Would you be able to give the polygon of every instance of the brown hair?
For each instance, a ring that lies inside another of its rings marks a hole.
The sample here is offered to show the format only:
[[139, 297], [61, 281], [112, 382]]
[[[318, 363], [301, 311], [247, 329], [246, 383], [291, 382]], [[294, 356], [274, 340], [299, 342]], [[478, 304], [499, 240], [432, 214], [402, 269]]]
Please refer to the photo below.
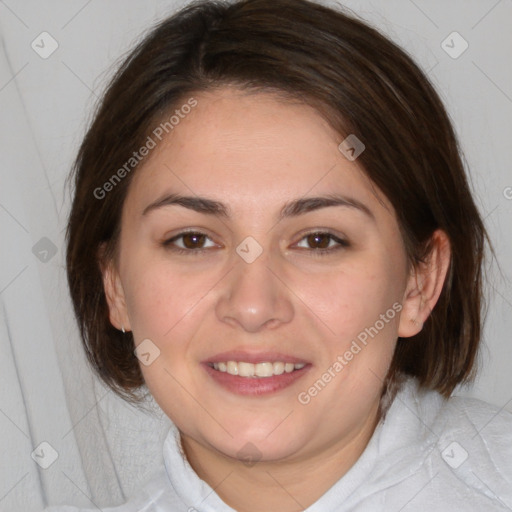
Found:
[[473, 380], [481, 332], [482, 270], [485, 240], [490, 241], [471, 194], [454, 131], [440, 99], [424, 74], [404, 51], [368, 25], [347, 14], [307, 0], [243, 0], [230, 3], [219, 1], [193, 2], [152, 29], [123, 62], [107, 88], [79, 150], [74, 167], [75, 192], [67, 228], [67, 275], [72, 299], [87, 357], [100, 378], [121, 397], [135, 404], [142, 402], [135, 392], [145, 384], [134, 350], [134, 337], [111, 326], [98, 258], [100, 247], [106, 248], [101, 261], [117, 260], [121, 210], [135, 169], [113, 185], [106, 198], [98, 199], [95, 192], [140, 148], [158, 121], [192, 94], [228, 85], [251, 91], [269, 91], [313, 106], [343, 138], [352, 132], [367, 145], [358, 160], [366, 174], [388, 198], [395, 209], [410, 265], [416, 265], [428, 256], [432, 232], [439, 228], [447, 232], [453, 253], [441, 296], [420, 333], [398, 342], [383, 392], [396, 389], [404, 375], [415, 375], [423, 387], [435, 389], [448, 398], [457, 384]]

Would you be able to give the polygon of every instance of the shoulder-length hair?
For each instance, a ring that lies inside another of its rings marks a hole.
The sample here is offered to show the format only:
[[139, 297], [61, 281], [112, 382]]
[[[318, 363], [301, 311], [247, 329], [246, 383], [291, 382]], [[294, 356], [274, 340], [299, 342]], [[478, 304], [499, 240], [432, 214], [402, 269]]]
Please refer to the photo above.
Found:
[[[481, 333], [482, 307], [482, 266], [486, 241], [491, 243], [471, 194], [454, 130], [440, 98], [423, 72], [402, 49], [362, 21], [332, 8], [306, 0], [246, 0], [227, 2], [217, 0], [193, 2], [155, 26], [124, 60], [108, 86], [81, 145], [72, 171], [75, 192], [67, 228], [67, 274], [70, 292], [88, 360], [103, 382], [127, 401], [141, 403], [137, 392], [144, 384], [131, 333], [124, 333], [111, 326], [99, 263], [117, 259], [121, 211], [136, 165], [113, 183], [114, 172], [123, 167], [152, 131], [191, 95], [223, 86], [234, 86], [244, 90], [272, 92], [313, 106], [343, 138], [352, 133], [365, 142], [366, 148], [357, 160], [366, 174], [393, 204], [406, 249], [409, 267], [424, 262], [430, 251], [431, 234], [440, 227], [448, 235], [452, 252], [448, 273], [437, 303], [420, 333], [408, 339], [399, 338], [382, 394], [397, 386], [404, 374], [415, 376], [421, 385], [449, 397], [457, 384], [472, 381]], [[108, 182], [108, 196], [102, 197], [105, 186]]]

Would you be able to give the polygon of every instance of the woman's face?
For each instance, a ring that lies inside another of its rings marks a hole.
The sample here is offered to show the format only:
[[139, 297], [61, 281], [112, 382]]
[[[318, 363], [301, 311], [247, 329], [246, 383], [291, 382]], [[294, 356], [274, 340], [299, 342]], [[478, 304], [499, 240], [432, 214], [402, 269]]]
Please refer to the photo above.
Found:
[[[132, 329], [147, 387], [163, 410], [186, 436], [221, 454], [241, 458], [254, 456], [262, 460], [294, 460], [353, 439], [375, 419], [382, 386], [398, 336], [411, 335], [410, 319], [403, 315], [410, 279], [406, 271], [406, 256], [393, 208], [381, 194], [382, 205], [374, 194], [378, 192], [359, 169], [357, 160], [349, 161], [338, 149], [341, 139], [312, 108], [283, 102], [268, 94], [246, 94], [228, 89], [194, 95], [198, 104], [153, 149], [134, 176], [123, 209], [119, 262], [109, 300], [113, 323]], [[343, 197], [347, 203], [326, 206], [320, 198]], [[163, 199], [171, 194], [188, 197], [181, 205]], [[288, 373], [291, 363], [305, 364], [304, 368]], [[254, 372], [261, 376], [230, 375]], [[219, 369], [211, 368], [213, 362], [221, 363]], [[180, 236], [185, 230], [197, 233]]]

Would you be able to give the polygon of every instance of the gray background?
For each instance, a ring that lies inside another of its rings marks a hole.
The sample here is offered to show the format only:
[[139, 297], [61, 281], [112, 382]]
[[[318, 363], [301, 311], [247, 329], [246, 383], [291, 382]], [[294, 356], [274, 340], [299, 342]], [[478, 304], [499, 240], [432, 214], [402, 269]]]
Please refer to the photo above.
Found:
[[[46, 505], [66, 503], [88, 507], [120, 504], [142, 484], [161, 462], [161, 446], [169, 421], [156, 407], [154, 417], [135, 411], [98, 383], [85, 364], [67, 292], [64, 262], [64, 231], [70, 200], [63, 184], [93, 107], [117, 61], [153, 23], [187, 2], [118, 0], [62, 1], [0, 1], [0, 131], [1, 156], [0, 177], [0, 512], [40, 510]], [[495, 245], [503, 275], [493, 265], [489, 270], [491, 279], [489, 313], [484, 333], [480, 375], [474, 387], [456, 392], [481, 398], [512, 411], [512, 319], [512, 295], [509, 288], [512, 271], [512, 190], [511, 153], [512, 73], [511, 0], [394, 0], [390, 1], [348, 0], [343, 3], [404, 47], [428, 74], [448, 107], [464, 151], [475, 196]], [[56, 51], [45, 60], [30, 45], [37, 44], [45, 30], [59, 43]], [[455, 30], [470, 46], [454, 59], [444, 49], [457, 53], [463, 48], [461, 39], [447, 38]], [[39, 465], [50, 464], [57, 453], [58, 457], [46, 470]], [[30, 456], [36, 448], [39, 464]]]

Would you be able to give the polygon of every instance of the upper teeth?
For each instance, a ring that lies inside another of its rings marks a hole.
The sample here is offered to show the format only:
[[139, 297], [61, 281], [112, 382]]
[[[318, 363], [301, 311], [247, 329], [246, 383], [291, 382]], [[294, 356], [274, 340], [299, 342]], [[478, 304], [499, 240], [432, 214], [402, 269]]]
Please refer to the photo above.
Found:
[[292, 364], [294, 363], [274, 362], [264, 362], [255, 364], [247, 362], [241, 362], [229, 361], [227, 362], [223, 362], [213, 363], [213, 368], [222, 372], [226, 372], [232, 375], [235, 375], [243, 377], [270, 377], [274, 375], [282, 375], [284, 372], [289, 373], [302, 368], [306, 365], [302, 363]]

